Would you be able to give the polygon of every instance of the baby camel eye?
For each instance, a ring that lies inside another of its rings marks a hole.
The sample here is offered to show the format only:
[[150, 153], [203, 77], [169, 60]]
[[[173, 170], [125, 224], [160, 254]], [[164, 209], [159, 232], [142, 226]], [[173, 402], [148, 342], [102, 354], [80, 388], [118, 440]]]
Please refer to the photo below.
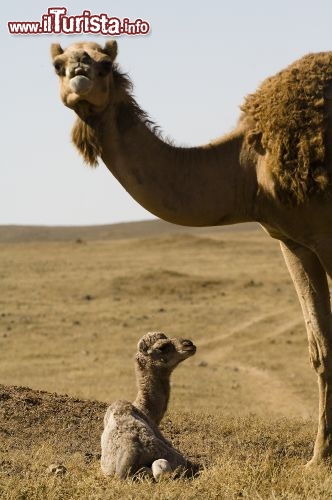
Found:
[[163, 353], [171, 351], [173, 346], [171, 345], [173, 344], [164, 344], [162, 345], [157, 349]]

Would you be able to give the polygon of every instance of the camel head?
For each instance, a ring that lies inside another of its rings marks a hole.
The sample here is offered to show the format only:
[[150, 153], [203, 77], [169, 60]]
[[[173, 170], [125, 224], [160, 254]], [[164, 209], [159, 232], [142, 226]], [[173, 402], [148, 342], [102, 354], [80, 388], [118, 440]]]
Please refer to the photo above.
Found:
[[194, 355], [196, 351], [196, 347], [191, 340], [179, 338], [168, 338], [163, 332], [152, 332], [154, 333], [149, 333], [142, 337], [138, 343], [138, 351], [136, 357], [137, 362], [141, 368], [145, 367], [149, 367], [157, 369], [165, 369], [171, 371], [181, 362]]
[[74, 43], [64, 50], [59, 44], [51, 44], [51, 54], [54, 68], [59, 78], [61, 99], [66, 106], [72, 109], [80, 116], [86, 116], [93, 113], [98, 113], [104, 110], [110, 101], [111, 95], [111, 91], [114, 86], [113, 63], [117, 54], [117, 43], [113, 40], [108, 40], [103, 48], [98, 44], [91, 42]]

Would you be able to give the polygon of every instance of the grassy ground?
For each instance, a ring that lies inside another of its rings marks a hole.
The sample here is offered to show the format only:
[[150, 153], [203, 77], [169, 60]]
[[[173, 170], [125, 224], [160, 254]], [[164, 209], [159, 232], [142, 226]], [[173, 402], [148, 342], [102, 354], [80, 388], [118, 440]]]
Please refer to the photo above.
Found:
[[[159, 232], [155, 227], [150, 235], [145, 227], [143, 236], [128, 237], [128, 228], [115, 239], [94, 239], [93, 229], [61, 238], [8, 237], [0, 246], [0, 382], [8, 386], [16, 385], [71, 395], [74, 399], [33, 392], [28, 396], [22, 389], [2, 388], [9, 397], [0, 398], [0, 435], [4, 446], [0, 453], [0, 498], [247, 498], [332, 498], [331, 471], [325, 468], [306, 471], [302, 465], [310, 458], [315, 431], [316, 407], [316, 381], [308, 363], [307, 344], [299, 306], [276, 243], [257, 230], [172, 233]], [[80, 398], [109, 402], [118, 398], [132, 399], [135, 394], [133, 361], [137, 340], [149, 330], [163, 330], [169, 335], [190, 337], [198, 347], [197, 355], [179, 367], [174, 373], [169, 413], [163, 424], [165, 433], [183, 453], [203, 464], [202, 474], [193, 481], [170, 481], [165, 484], [121, 482], [100, 476], [98, 460], [99, 440], [104, 403], [82, 403]], [[69, 472], [63, 477], [48, 476], [45, 468], [54, 461], [63, 462]]]
[[[64, 397], [19, 389], [2, 388], [2, 395], [7, 394], [5, 406], [15, 423], [8, 427], [12, 430], [21, 423], [21, 435], [8, 437], [4, 440], [11, 446], [0, 457], [2, 472], [0, 476], [0, 492], [3, 499], [101, 499], [150, 499], [190, 499], [203, 498], [234, 499], [238, 498], [259, 499], [318, 499], [331, 498], [332, 478], [331, 469], [321, 468], [307, 470], [302, 466], [310, 456], [312, 435], [314, 430], [312, 423], [299, 419], [284, 419], [268, 420], [254, 415], [230, 418], [221, 413], [213, 416], [206, 412], [170, 412], [162, 426], [164, 432], [173, 442], [190, 457], [200, 461], [202, 468], [200, 476], [193, 480], [170, 480], [157, 484], [150, 481], [121, 481], [115, 478], [104, 478], [101, 474], [98, 461], [99, 441], [99, 430], [105, 408], [103, 404], [95, 402], [88, 403]], [[62, 476], [49, 475], [47, 470], [50, 463], [60, 463], [65, 465], [67, 472]], [[30, 406], [30, 411], [25, 411], [13, 418], [11, 411], [22, 410], [23, 405]]]
[[[99, 468], [99, 441], [105, 404], [94, 401], [88, 401], [22, 388], [0, 387], [2, 432], [5, 426], [7, 433], [2, 434], [2, 442], [5, 448], [0, 454], [1, 473], [0, 478], [1, 499], [25, 498], [50, 499], [66, 498], [71, 499], [164, 498], [175, 499], [216, 498], [220, 499], [243, 498], [275, 498], [304, 499], [329, 498], [332, 485], [332, 471], [326, 468], [307, 470], [303, 467], [311, 452], [311, 441], [314, 430], [312, 422], [301, 419], [267, 419], [253, 415], [230, 417], [221, 412], [214, 415], [205, 411], [171, 411], [162, 424], [163, 431], [179, 449], [185, 451], [188, 457], [200, 462], [202, 469], [200, 476], [193, 480], [166, 481], [158, 484], [147, 481], [121, 481], [114, 478], [103, 478]], [[49, 475], [47, 469], [51, 463], [63, 464], [67, 471], [63, 476]]]

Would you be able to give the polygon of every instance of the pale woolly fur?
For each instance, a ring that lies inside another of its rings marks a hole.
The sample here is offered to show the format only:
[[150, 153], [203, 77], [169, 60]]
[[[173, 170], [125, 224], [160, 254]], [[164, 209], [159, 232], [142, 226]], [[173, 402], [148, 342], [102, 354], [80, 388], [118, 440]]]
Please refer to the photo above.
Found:
[[162, 434], [158, 427], [160, 421], [166, 411], [169, 398], [170, 386], [169, 382], [171, 373], [179, 363], [195, 353], [195, 346], [188, 340], [170, 339], [160, 332], [147, 333], [139, 342], [135, 366], [138, 391], [137, 397], [133, 403], [126, 401], [116, 401], [108, 408], [104, 420], [104, 430], [101, 437], [101, 467], [104, 474], [109, 475], [117, 475], [123, 479], [141, 472], [146, 475], [157, 479], [170, 473], [178, 471], [181, 475], [191, 476], [197, 471], [197, 467], [190, 463]]

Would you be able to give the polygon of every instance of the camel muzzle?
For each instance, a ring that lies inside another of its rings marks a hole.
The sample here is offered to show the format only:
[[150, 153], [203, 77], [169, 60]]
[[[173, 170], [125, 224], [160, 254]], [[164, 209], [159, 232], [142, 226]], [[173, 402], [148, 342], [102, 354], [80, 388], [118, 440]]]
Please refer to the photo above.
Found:
[[93, 82], [87, 77], [83, 75], [77, 75], [72, 78], [71, 78], [69, 83], [71, 90], [73, 90], [76, 94], [80, 95], [84, 95], [88, 93], [91, 89], [93, 85]]
[[196, 346], [192, 343], [193, 342], [189, 340], [185, 340], [183, 341], [182, 342], [182, 352], [191, 353], [191, 354], [195, 354], [196, 350]]

